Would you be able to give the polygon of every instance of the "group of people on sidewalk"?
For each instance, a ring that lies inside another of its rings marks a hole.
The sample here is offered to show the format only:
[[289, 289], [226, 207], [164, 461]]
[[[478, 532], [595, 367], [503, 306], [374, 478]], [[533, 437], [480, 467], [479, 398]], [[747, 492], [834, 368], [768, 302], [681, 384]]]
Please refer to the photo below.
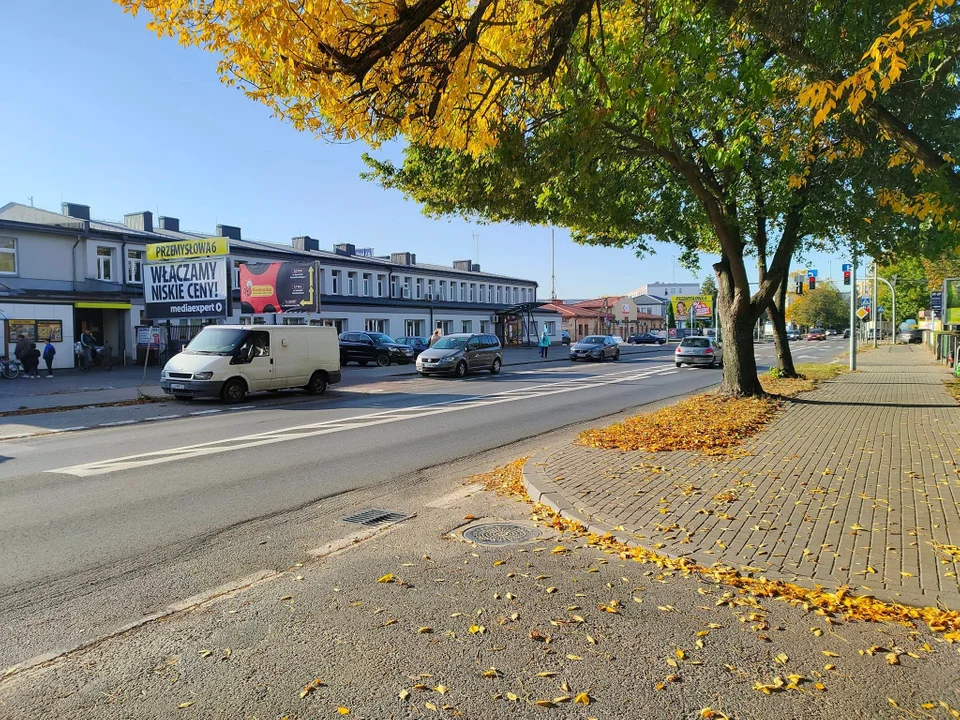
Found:
[[23, 365], [26, 378], [39, 378], [39, 364], [42, 357], [46, 365], [48, 378], [53, 376], [53, 363], [56, 353], [56, 349], [51, 340], [47, 338], [42, 352], [37, 348], [36, 343], [27, 340], [24, 334], [19, 334], [15, 350], [15, 358]]

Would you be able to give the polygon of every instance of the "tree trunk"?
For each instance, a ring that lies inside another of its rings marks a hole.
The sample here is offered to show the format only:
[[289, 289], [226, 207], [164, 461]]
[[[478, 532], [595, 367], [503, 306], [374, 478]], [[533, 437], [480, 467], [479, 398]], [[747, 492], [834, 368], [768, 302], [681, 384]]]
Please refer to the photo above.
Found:
[[718, 307], [723, 335], [723, 381], [719, 392], [733, 397], [756, 396], [765, 394], [757, 376], [756, 358], [754, 354], [753, 325], [755, 320], [751, 311], [751, 300], [749, 286], [742, 288], [736, 288], [728, 260], [724, 258], [714, 266], [718, 287]]
[[786, 293], [788, 277], [785, 273], [783, 279], [775, 295], [768, 308], [774, 331], [774, 340], [778, 363], [777, 367], [782, 377], [788, 377], [793, 378], [798, 377], [793, 361], [792, 354], [786, 332], [785, 309]]

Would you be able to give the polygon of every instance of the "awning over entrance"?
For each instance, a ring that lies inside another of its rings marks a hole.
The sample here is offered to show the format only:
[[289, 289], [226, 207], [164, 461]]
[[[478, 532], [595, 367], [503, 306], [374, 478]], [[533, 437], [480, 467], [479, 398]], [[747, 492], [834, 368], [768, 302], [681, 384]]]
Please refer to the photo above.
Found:
[[76, 302], [74, 304], [76, 308], [87, 309], [103, 309], [126, 310], [131, 310], [131, 303], [127, 302]]

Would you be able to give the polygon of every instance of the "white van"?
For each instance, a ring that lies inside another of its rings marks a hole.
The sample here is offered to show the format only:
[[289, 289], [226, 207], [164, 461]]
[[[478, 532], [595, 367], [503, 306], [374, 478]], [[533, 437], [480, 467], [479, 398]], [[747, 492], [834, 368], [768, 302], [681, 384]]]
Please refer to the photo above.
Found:
[[310, 394], [323, 394], [328, 385], [341, 381], [339, 343], [336, 329], [331, 327], [251, 325], [212, 325], [203, 328], [184, 350], [169, 360], [162, 371], [160, 384], [164, 392], [181, 400], [199, 397], [219, 397], [229, 404], [241, 401], [248, 392], [300, 387]]

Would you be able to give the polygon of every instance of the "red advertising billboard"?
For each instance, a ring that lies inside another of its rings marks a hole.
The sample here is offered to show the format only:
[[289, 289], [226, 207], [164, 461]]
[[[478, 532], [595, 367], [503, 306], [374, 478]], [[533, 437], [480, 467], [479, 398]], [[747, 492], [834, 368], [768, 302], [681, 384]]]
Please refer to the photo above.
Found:
[[297, 312], [319, 312], [319, 294], [316, 289], [316, 263], [286, 262], [272, 263], [241, 264], [239, 270], [239, 287], [242, 314], [251, 314]]

